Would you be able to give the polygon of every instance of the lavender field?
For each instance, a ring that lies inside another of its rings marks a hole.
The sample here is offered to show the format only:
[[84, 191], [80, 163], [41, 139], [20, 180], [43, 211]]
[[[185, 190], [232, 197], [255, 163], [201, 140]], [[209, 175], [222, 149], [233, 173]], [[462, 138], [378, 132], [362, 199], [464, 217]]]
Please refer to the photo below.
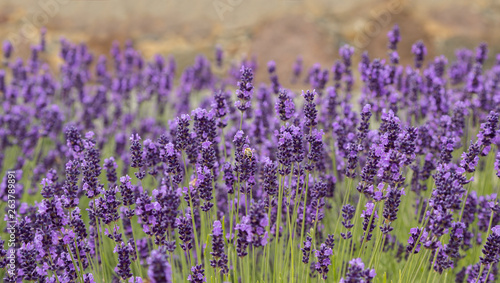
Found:
[[[345, 283], [378, 282], [499, 282], [500, 240], [500, 205], [497, 194], [500, 188], [500, 54], [491, 53], [487, 44], [479, 41], [474, 49], [458, 48], [453, 57], [429, 56], [424, 40], [415, 41], [409, 51], [397, 47], [404, 35], [396, 24], [386, 36], [387, 49], [375, 55], [346, 44], [335, 53], [335, 63], [306, 64], [301, 54], [293, 54], [295, 62], [290, 70], [272, 61], [259, 65], [258, 54], [234, 61], [221, 46], [212, 46], [212, 56], [197, 55], [186, 68], [180, 68], [175, 56], [161, 54], [148, 58], [130, 41], [114, 43], [106, 55], [98, 55], [85, 44], [61, 38], [56, 49], [47, 47], [45, 28], [28, 56], [19, 57], [14, 44], [7, 40], [3, 43], [0, 77], [0, 170], [1, 174], [0, 275], [4, 282], [125, 282], [136, 283], [185, 282], [341, 282]], [[412, 64], [401, 64], [400, 52], [412, 53]], [[48, 56], [59, 56], [56, 71], [45, 60]], [[277, 72], [288, 72], [286, 79]]]

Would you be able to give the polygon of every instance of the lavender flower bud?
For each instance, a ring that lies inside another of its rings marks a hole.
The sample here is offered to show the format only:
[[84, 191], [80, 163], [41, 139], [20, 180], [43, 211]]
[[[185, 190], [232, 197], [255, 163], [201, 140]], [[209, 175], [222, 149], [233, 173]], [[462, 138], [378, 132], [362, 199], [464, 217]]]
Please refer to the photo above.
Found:
[[295, 106], [292, 99], [289, 96], [287, 90], [283, 89], [281, 89], [278, 96], [278, 100], [275, 105], [275, 109], [277, 114], [280, 118], [282, 121], [286, 121], [290, 119], [293, 115], [295, 112]]
[[425, 55], [427, 55], [427, 50], [423, 42], [421, 41], [417, 41], [412, 47], [411, 52], [414, 54], [415, 58], [415, 66], [416, 68], [420, 68], [422, 65]]
[[231, 164], [230, 162], [226, 162], [224, 165], [224, 174], [223, 179], [225, 183], [227, 190], [229, 194], [233, 194], [234, 192], [234, 187], [235, 177], [233, 173], [233, 169]]
[[125, 280], [131, 277], [132, 275], [130, 267], [131, 262], [129, 256], [129, 250], [131, 247], [126, 244], [122, 242], [115, 247], [114, 252], [114, 253], [118, 253], [118, 264], [116, 268], [115, 269], [116, 274]]
[[[389, 222], [394, 222], [397, 218], [397, 214], [399, 210], [399, 206], [401, 202], [401, 196], [405, 194], [404, 189], [399, 190], [395, 188], [389, 187], [386, 194], [386, 200], [384, 205], [383, 214], [384, 218]], [[388, 225], [384, 224], [383, 229], [381, 226], [382, 232], [388, 233], [394, 229]]]
[[191, 274], [189, 274], [187, 280], [194, 283], [201, 283], [206, 282], [206, 278], [204, 274], [204, 270], [202, 265], [196, 265], [191, 268]]
[[263, 188], [266, 193], [270, 196], [276, 196], [278, 190], [278, 186], [277, 169], [278, 167], [276, 163], [271, 161], [269, 158], [266, 158], [264, 162], [263, 181]]
[[181, 216], [176, 219], [176, 227], [178, 228], [179, 234], [179, 238], [182, 242], [180, 246], [184, 251], [189, 252], [193, 247], [193, 243], [192, 236], [193, 230], [191, 216], [190, 214], [186, 213], [187, 214], [183, 217]]
[[313, 101], [316, 94], [317, 94], [315, 90], [314, 89], [311, 93], [308, 89], [305, 93], [303, 90], [302, 95], [306, 101], [306, 103], [304, 107], [304, 114], [306, 118], [305, 126], [308, 127], [313, 127], [317, 125], [317, 115], [318, 111], [315, 109], [316, 105]]
[[478, 142], [477, 141], [473, 143], [471, 139], [469, 148], [467, 152], [462, 153], [461, 157], [462, 157], [460, 164], [460, 165], [465, 171], [469, 173], [473, 173], [475, 170], [479, 160], [480, 146]]
[[223, 60], [223, 56], [224, 54], [222, 48], [220, 46], [216, 46], [215, 55], [216, 63], [219, 68], [222, 67]]
[[301, 248], [302, 254], [303, 252], [302, 262], [306, 264], [310, 263], [309, 262], [309, 258], [311, 250], [312, 244], [312, 239], [310, 236], [306, 236], [306, 240], [303, 243], [303, 247]]
[[113, 157], [111, 157], [109, 158], [104, 160], [104, 167], [106, 171], [106, 174], [108, 182], [112, 184], [116, 182], [117, 180], [116, 170], [118, 166], [117, 165]]
[[348, 269], [345, 278], [340, 279], [340, 283], [345, 283], [364, 282], [368, 283], [372, 282], [372, 280], [376, 275], [376, 273], [374, 269], [364, 269], [364, 264], [361, 259], [362, 258], [355, 258], [357, 259], [352, 259], [349, 263], [350, 267]]
[[217, 220], [213, 223], [212, 240], [212, 252], [210, 252], [212, 259], [210, 260], [210, 264], [213, 268], [220, 269], [221, 274], [226, 274], [229, 272], [228, 265], [228, 258], [224, 250], [224, 244], [222, 224]]
[[421, 243], [423, 243], [427, 237], [428, 233], [424, 230], [423, 234], [421, 228], [415, 227], [417, 228], [411, 228], [409, 234], [411, 235], [408, 240], [408, 244], [406, 248], [407, 252], [410, 253], [417, 253], [420, 251]]
[[389, 39], [388, 49], [395, 50], [397, 49], [397, 45], [401, 39], [399, 26], [396, 23], [393, 28], [389, 31], [387, 35]]
[[4, 57], [5, 59], [9, 59], [11, 56], [13, 50], [13, 46], [10, 41], [6, 40], [3, 43], [3, 51]]
[[358, 128], [358, 132], [357, 135], [359, 143], [363, 142], [366, 137], [369, 130], [370, 123], [369, 121], [372, 115], [371, 110], [371, 106], [370, 104], [366, 104], [363, 108], [361, 114], [361, 122]]
[[243, 65], [240, 71], [241, 77], [240, 75], [240, 80], [237, 85], [238, 89], [236, 91], [236, 95], [238, 99], [235, 103], [235, 105], [239, 110], [243, 112], [250, 108], [253, 91], [253, 87], [252, 83], [253, 79], [253, 72], [251, 68], [247, 68]]
[[317, 259], [315, 266], [316, 271], [322, 276], [323, 280], [327, 280], [327, 275], [329, 271], [329, 265], [331, 265], [331, 263], [330, 256], [334, 254], [333, 253], [332, 248], [331, 248], [325, 244], [321, 244], [320, 248], [319, 250], [315, 250], [315, 254]]
[[476, 62], [480, 64], [484, 64], [488, 56], [488, 48], [487, 44], [483, 42], [483, 43], [480, 44], [476, 50]]
[[137, 134], [133, 134], [130, 138], [131, 144], [130, 148], [131, 156], [132, 164], [131, 162], [131, 167], [136, 168], [141, 168], [144, 164], [143, 165], [142, 152], [142, 146], [140, 142], [141, 137]]
[[492, 141], [495, 137], [499, 119], [499, 114], [493, 111], [491, 111], [487, 118], [486, 122], [481, 124], [480, 130], [477, 136], [478, 142], [482, 149], [481, 154], [482, 156], [486, 156], [488, 154]]
[[376, 226], [375, 222], [378, 217], [377, 211], [373, 210], [375, 206], [374, 203], [367, 203], [365, 206], [366, 209], [362, 211], [361, 216], [364, 220], [363, 221], [363, 231], [365, 231], [363, 234], [363, 238], [367, 237], [366, 238], [366, 242], [370, 241], [372, 236], [372, 232]]
[[172, 279], [172, 272], [170, 264], [169, 264], [165, 255], [161, 250], [153, 250], [147, 260], [149, 266], [148, 271], [149, 282], [154, 283], [169, 283], [173, 282]]
[[189, 144], [190, 144], [189, 125], [190, 116], [188, 115], [183, 114], [180, 118], [178, 116], [176, 119], [177, 127], [175, 139], [175, 146], [177, 150], [182, 151], [187, 149]]
[[464, 236], [464, 231], [466, 231], [466, 226], [464, 223], [460, 222], [455, 222], [452, 224], [452, 228], [450, 232], [450, 239], [448, 243], [445, 247], [444, 251], [450, 258], [454, 258], [455, 259], [460, 258], [460, 254], [459, 251], [460, 247], [462, 244]]
[[491, 229], [491, 233], [489, 234], [487, 238], [486, 243], [482, 249], [483, 255], [484, 256], [480, 257], [480, 262], [484, 265], [488, 265], [493, 263], [497, 264], [499, 261], [500, 249], [500, 225], [497, 225]]

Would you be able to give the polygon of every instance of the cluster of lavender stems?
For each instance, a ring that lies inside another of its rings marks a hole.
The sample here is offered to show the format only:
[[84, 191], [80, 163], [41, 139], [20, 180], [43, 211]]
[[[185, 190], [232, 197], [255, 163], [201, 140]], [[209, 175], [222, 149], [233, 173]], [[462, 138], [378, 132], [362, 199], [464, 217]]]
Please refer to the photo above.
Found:
[[[93, 54], [85, 44], [77, 44], [63, 38], [58, 43], [47, 41], [45, 29], [28, 59], [16, 58], [16, 49], [5, 40], [2, 51], [4, 65], [0, 71], [0, 173], [0, 205], [5, 217], [0, 226], [0, 276], [4, 282], [77, 283], [108, 282], [343, 282], [347, 283], [378, 282], [499, 282], [500, 253], [500, 203], [497, 196], [500, 188], [500, 54], [491, 55], [485, 42], [473, 50], [457, 49], [455, 58], [429, 57], [424, 41], [417, 41], [410, 50], [414, 57], [411, 65], [401, 65], [397, 47], [403, 34], [397, 25], [388, 33], [388, 55], [355, 51], [350, 45], [341, 46], [334, 66], [314, 64], [307, 71], [300, 55], [290, 71], [291, 82], [277, 75], [287, 68], [270, 61], [262, 71], [254, 57], [230, 61], [218, 45], [213, 60], [199, 54], [192, 65], [180, 70], [174, 57], [159, 55], [145, 59], [129, 40], [123, 46], [114, 42], [108, 56]], [[55, 72], [44, 58], [58, 52], [61, 63]], [[256, 81], [257, 72], [267, 73], [268, 79]]]

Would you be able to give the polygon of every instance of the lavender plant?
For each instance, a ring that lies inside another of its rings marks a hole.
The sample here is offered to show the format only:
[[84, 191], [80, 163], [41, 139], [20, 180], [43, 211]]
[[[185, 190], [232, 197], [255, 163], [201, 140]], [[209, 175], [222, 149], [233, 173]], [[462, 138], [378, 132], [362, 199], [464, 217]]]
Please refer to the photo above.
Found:
[[85, 44], [75, 44], [63, 38], [59, 43], [61, 63], [57, 72], [52, 72], [42, 55], [55, 47], [45, 40], [45, 29], [27, 59], [17, 58], [13, 45], [5, 40], [2, 51], [5, 64], [0, 72], [0, 173], [0, 208], [5, 212], [0, 234], [0, 276], [4, 282], [132, 282], [401, 282], [499, 282], [500, 253], [500, 204], [497, 197], [500, 187], [500, 54], [490, 65], [488, 46], [482, 42], [476, 50], [458, 49], [455, 58], [428, 58], [425, 44], [421, 40], [412, 45], [413, 65], [401, 65], [397, 47], [403, 35], [397, 25], [388, 34], [388, 56], [364, 53], [359, 56], [359, 80], [353, 66], [359, 55], [348, 44], [339, 48], [339, 57], [332, 67], [315, 64], [303, 75], [304, 63], [299, 56], [291, 71], [292, 82], [279, 78], [275, 61], [267, 63], [268, 81], [256, 81], [257, 66], [254, 60], [230, 61], [220, 46], [215, 49], [215, 64], [200, 54], [191, 66], [179, 71], [175, 59], [157, 55], [148, 60], [130, 43], [112, 45], [111, 56], [96, 57]]

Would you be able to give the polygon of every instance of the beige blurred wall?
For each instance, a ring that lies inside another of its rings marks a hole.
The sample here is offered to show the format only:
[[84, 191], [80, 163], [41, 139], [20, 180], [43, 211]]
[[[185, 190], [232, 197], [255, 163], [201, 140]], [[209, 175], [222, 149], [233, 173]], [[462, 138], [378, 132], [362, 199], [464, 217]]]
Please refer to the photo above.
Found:
[[26, 55], [30, 45], [38, 40], [36, 30], [43, 26], [47, 26], [50, 49], [56, 50], [59, 37], [63, 36], [78, 42], [87, 42], [96, 53], [107, 53], [113, 40], [123, 41], [130, 37], [139, 49], [148, 57], [156, 53], [176, 55], [182, 65], [192, 62], [194, 54], [201, 52], [211, 56], [215, 44], [219, 44], [227, 51], [230, 58], [240, 58], [245, 55], [258, 54], [260, 65], [271, 59], [277, 60], [279, 71], [290, 68], [297, 55], [303, 55], [306, 65], [319, 61], [328, 66], [338, 57], [337, 50], [340, 45], [347, 43], [356, 46], [358, 51], [367, 49], [373, 57], [385, 56], [386, 34], [394, 23], [400, 24], [402, 31], [401, 55], [406, 62], [411, 62], [410, 46], [420, 38], [428, 45], [430, 56], [443, 53], [451, 57], [455, 48], [462, 46], [472, 48], [482, 41], [487, 41], [492, 48], [492, 52], [500, 52], [500, 0], [442, 0], [422, 0], [418, 1], [404, 0], [353, 0], [349, 1], [325, 0], [146, 0], [0, 0], [0, 35], [1, 39], [10, 38], [16, 42], [17, 55]]

